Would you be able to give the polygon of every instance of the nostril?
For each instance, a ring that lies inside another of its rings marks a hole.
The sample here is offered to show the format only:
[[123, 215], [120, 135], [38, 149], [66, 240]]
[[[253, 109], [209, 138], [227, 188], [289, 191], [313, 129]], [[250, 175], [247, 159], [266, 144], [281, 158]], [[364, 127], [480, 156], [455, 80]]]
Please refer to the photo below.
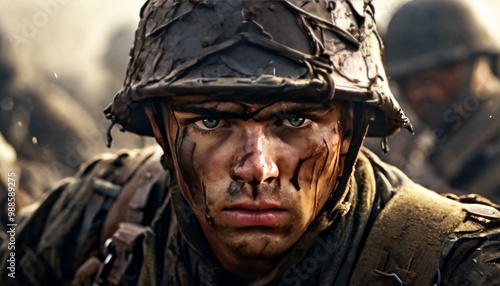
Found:
[[247, 183], [252, 186], [257, 186], [261, 184], [269, 184], [273, 183], [276, 179], [277, 178], [271, 177], [268, 178], [263, 181], [261, 181], [255, 178], [251, 181]]
[[274, 177], [270, 177], [266, 179], [265, 178], [264, 183], [270, 184], [274, 181], [275, 181], [276, 178]]
[[257, 186], [261, 184], [261, 182], [259, 181], [260, 180], [254, 179], [248, 183], [249, 185], [253, 186]]

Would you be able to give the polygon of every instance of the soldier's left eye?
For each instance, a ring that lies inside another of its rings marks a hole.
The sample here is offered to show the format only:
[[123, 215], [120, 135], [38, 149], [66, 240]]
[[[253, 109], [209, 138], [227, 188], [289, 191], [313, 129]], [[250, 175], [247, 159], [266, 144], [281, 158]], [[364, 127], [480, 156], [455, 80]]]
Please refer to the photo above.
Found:
[[301, 116], [295, 116], [295, 117], [283, 120], [283, 124], [286, 126], [295, 128], [304, 127], [310, 124], [311, 122], [311, 120]]
[[195, 123], [194, 123], [197, 128], [204, 130], [212, 130], [216, 128], [220, 125], [220, 121], [219, 119], [211, 118], [207, 118], [196, 121]]

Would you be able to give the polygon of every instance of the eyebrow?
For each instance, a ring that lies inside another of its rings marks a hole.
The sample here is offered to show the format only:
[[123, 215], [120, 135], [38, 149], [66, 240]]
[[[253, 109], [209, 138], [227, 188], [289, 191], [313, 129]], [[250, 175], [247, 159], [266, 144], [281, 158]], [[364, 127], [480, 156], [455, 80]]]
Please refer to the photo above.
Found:
[[[238, 118], [245, 120], [249, 119], [256, 116], [259, 113], [265, 108], [270, 106], [263, 105], [252, 112], [244, 109], [240, 112], [228, 111], [220, 110], [218, 106], [208, 107], [203, 107], [196, 103], [189, 103], [185, 104], [174, 105], [174, 112], [185, 113], [191, 113], [210, 117], [214, 117], [223, 119]], [[269, 117], [272, 117], [277, 115], [296, 114], [309, 113], [319, 111], [327, 111], [331, 110], [332, 106], [324, 104], [302, 104], [293, 106], [281, 108], [271, 113]]]
[[247, 112], [235, 112], [225, 111], [221, 110], [216, 107], [202, 107], [191, 104], [184, 104], [182, 105], [178, 105], [173, 108], [174, 112], [185, 113], [191, 113], [211, 117], [215, 117], [224, 119], [225, 118], [236, 118], [247, 119], [251, 118], [254, 114]]

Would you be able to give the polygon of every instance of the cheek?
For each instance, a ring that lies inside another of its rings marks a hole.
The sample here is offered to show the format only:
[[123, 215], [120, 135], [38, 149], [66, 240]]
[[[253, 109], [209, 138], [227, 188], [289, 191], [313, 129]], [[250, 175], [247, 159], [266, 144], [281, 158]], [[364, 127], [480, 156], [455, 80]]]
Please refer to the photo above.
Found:
[[325, 148], [325, 151], [321, 157], [314, 166], [313, 173], [316, 174], [317, 178], [316, 182], [317, 200], [321, 203], [325, 202], [327, 197], [329, 196], [331, 192], [334, 188], [338, 180], [339, 173], [341, 172], [339, 162], [340, 144], [338, 143], [331, 146]]
[[327, 199], [336, 184], [339, 172], [339, 167], [338, 163], [340, 146], [338, 133], [334, 132], [327, 132], [316, 139], [309, 149], [307, 156], [302, 157], [303, 159], [298, 162], [295, 173], [298, 173], [296, 184], [300, 187], [301, 195], [303, 202], [303, 206], [308, 208], [315, 216], [317, 212]]
[[198, 205], [203, 204], [203, 184], [197, 171], [196, 166], [193, 160], [195, 158], [198, 147], [196, 143], [189, 138], [185, 131], [178, 139], [176, 151], [178, 168], [180, 175], [180, 184], [182, 191], [190, 203]]
[[186, 132], [179, 144], [178, 156], [179, 158], [179, 166], [182, 171], [188, 189], [183, 192], [189, 192], [197, 208], [204, 208], [206, 204], [209, 206], [215, 203], [212, 198], [221, 198], [221, 192], [225, 192], [229, 184], [228, 180], [227, 167], [230, 156], [230, 146], [226, 146], [222, 143], [214, 144], [205, 144], [206, 142], [190, 135]]
[[325, 180], [335, 179], [334, 176], [337, 172], [337, 164], [340, 147], [339, 136], [335, 129], [331, 130], [328, 129], [323, 132], [318, 132], [318, 135], [311, 138], [307, 148], [304, 148], [301, 152], [302, 156], [297, 165], [299, 183], [304, 184], [308, 184], [311, 188], [316, 184], [324, 183]]

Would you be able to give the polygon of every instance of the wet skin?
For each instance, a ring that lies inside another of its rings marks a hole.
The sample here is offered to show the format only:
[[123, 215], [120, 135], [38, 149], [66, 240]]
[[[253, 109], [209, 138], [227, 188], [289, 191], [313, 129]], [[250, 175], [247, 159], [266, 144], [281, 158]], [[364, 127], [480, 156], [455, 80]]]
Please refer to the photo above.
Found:
[[171, 150], [175, 150], [173, 160], [179, 172], [181, 190], [193, 210], [214, 253], [225, 268], [238, 275], [249, 278], [266, 271], [272, 265], [273, 260], [288, 249], [297, 241], [325, 203], [337, 181], [339, 153], [349, 146], [339, 127], [340, 107], [339, 103], [323, 104], [312, 104], [280, 102], [268, 106], [256, 104], [208, 101], [209, 97], [192, 96], [175, 99], [172, 110], [168, 104], [164, 106], [167, 117], [167, 132]]

